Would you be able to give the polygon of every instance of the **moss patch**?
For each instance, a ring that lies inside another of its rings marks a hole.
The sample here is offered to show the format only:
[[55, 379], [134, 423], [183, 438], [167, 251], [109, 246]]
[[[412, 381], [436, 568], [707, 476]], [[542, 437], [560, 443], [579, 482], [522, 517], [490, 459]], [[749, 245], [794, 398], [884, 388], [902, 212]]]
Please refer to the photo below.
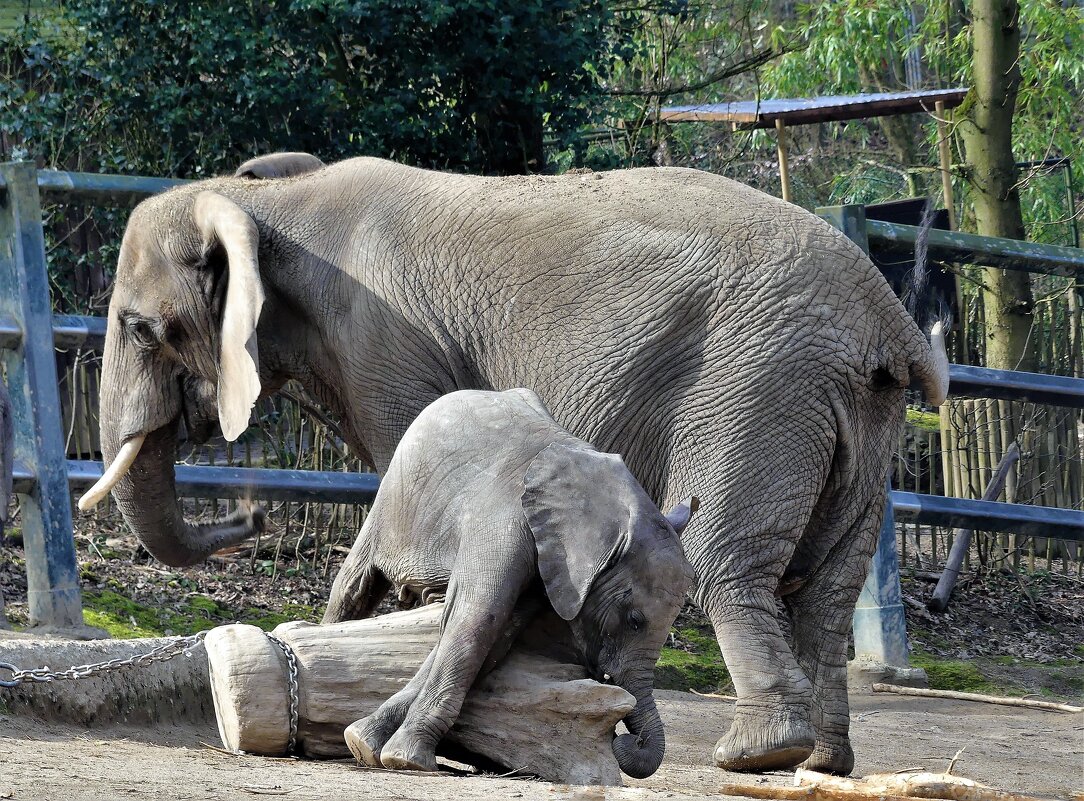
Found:
[[112, 637], [127, 639], [189, 634], [234, 622], [248, 623], [269, 631], [281, 623], [293, 620], [314, 620], [316, 615], [312, 607], [296, 604], [286, 604], [281, 612], [250, 607], [238, 612], [226, 608], [208, 596], [191, 595], [177, 608], [153, 608], [136, 602], [113, 590], [87, 591], [84, 596], [84, 621], [89, 625], [105, 629]]
[[938, 414], [921, 411], [916, 409], [908, 408], [906, 411], [906, 422], [913, 427], [928, 431], [936, 432], [940, 430]]
[[696, 628], [682, 628], [674, 631], [674, 641], [681, 644], [682, 648], [664, 647], [655, 669], [655, 687], [662, 689], [671, 689], [685, 691], [692, 689], [703, 692], [713, 691], [730, 685], [731, 680], [713, 634]]
[[997, 694], [1001, 688], [989, 682], [976, 665], [970, 662], [940, 658], [925, 652], [917, 650], [911, 654], [911, 666], [923, 668], [928, 675], [930, 688], [935, 689]]

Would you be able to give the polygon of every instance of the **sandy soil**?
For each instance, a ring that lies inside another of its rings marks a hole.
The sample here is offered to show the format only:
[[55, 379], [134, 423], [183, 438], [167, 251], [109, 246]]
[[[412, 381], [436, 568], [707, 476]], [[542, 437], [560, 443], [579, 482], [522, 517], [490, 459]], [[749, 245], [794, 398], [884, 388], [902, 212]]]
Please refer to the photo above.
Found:
[[[25, 717], [0, 717], [0, 799], [67, 801], [132, 797], [155, 799], [227, 799], [278, 796], [331, 801], [350, 799], [455, 799], [461, 801], [576, 798], [589, 799], [718, 798], [720, 784], [735, 782], [787, 783], [789, 775], [783, 772], [761, 777], [727, 773], [710, 765], [711, 746], [730, 721], [732, 703], [683, 693], [659, 691], [660, 707], [667, 725], [668, 753], [662, 770], [645, 781], [628, 780], [625, 789], [575, 788], [529, 780], [448, 774], [422, 775], [360, 769], [345, 762], [320, 762], [227, 755], [203, 744], [219, 744], [213, 728], [119, 728], [88, 730], [47, 724]], [[1049, 798], [1065, 798], [1084, 790], [1084, 715], [1071, 715], [966, 702], [879, 695], [852, 699], [852, 728], [857, 758], [856, 775], [912, 768], [941, 769], [963, 747], [955, 772], [1003, 789]]]

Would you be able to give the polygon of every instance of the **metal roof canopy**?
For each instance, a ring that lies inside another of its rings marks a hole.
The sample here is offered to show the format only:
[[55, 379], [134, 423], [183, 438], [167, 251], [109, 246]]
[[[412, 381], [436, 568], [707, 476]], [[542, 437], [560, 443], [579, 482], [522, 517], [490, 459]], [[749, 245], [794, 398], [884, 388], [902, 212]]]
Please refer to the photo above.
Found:
[[948, 158], [947, 137], [944, 127], [944, 112], [961, 104], [968, 91], [963, 88], [890, 93], [869, 93], [845, 96], [827, 96], [808, 98], [759, 100], [669, 107], [660, 110], [660, 121], [669, 123], [688, 122], [730, 123], [734, 130], [775, 127], [777, 134], [777, 156], [779, 165], [782, 199], [790, 203], [792, 199], [785, 127], [789, 124], [795, 125], [936, 111], [942, 176], [947, 207], [950, 215], [950, 227], [954, 228]]
[[892, 93], [871, 93], [842, 96], [826, 96], [810, 98], [772, 99], [666, 107], [660, 111], [660, 120], [667, 122], [728, 122], [738, 129], [773, 128], [779, 119], [784, 125], [807, 124], [926, 112], [932, 112], [939, 101], [947, 108], [953, 108], [961, 104], [968, 90], [962, 88]]

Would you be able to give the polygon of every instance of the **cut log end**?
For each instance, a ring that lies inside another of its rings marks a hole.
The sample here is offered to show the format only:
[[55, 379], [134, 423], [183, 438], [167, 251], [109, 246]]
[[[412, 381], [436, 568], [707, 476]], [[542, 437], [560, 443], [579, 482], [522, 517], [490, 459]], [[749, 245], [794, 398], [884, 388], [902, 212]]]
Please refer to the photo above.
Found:
[[213, 699], [222, 743], [229, 750], [276, 757], [286, 753], [289, 737], [288, 688], [285, 658], [280, 648], [270, 641], [261, 629], [253, 625], [237, 624], [214, 628], [205, 640]]

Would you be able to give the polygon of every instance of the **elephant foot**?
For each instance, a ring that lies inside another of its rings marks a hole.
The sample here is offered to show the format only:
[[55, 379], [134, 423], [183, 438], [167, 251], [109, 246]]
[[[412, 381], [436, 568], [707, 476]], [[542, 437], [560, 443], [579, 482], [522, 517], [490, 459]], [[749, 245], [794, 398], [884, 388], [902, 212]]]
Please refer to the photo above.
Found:
[[814, 732], [808, 720], [808, 712], [804, 707], [800, 710], [792, 706], [785, 706], [769, 714], [756, 714], [754, 709], [738, 709], [730, 731], [718, 741], [714, 754], [714, 760], [717, 766], [726, 770], [755, 772], [794, 767], [810, 757], [814, 750], [815, 741]]
[[846, 741], [834, 744], [818, 741], [812, 753], [800, 766], [805, 769], [844, 776], [848, 775], [852, 772], [854, 765], [854, 754], [850, 743]]
[[360, 763], [370, 767], [378, 768], [382, 766], [380, 759], [380, 746], [377, 739], [367, 730], [366, 723], [370, 719], [366, 718], [350, 725], [344, 732], [344, 738], [349, 749], [356, 760]]
[[426, 748], [416, 740], [407, 736], [401, 728], [385, 745], [380, 753], [380, 762], [383, 767], [398, 770], [423, 771], [433, 772], [437, 770], [435, 750]]

